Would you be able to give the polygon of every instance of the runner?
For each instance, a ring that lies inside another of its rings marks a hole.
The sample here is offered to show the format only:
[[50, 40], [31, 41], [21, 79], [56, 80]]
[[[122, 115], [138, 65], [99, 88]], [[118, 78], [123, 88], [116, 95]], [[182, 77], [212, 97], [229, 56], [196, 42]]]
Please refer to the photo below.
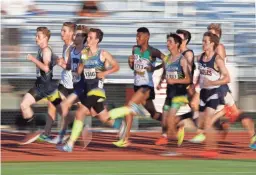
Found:
[[[56, 108], [60, 103], [63, 100], [69, 95], [73, 92], [73, 88], [72, 75], [70, 70], [67, 70], [63, 69], [61, 75], [61, 79], [60, 83], [58, 87], [58, 91], [60, 92], [60, 97], [55, 100], [55, 105], [52, 105], [52, 103], [48, 103], [48, 117], [46, 121], [46, 124], [44, 133], [42, 133], [38, 139], [40, 141], [51, 141], [51, 139], [50, 135], [52, 126], [57, 114], [57, 112]], [[65, 61], [67, 63], [70, 50], [72, 50], [73, 44], [73, 37], [76, 26], [74, 23], [70, 22], [64, 22], [62, 26], [61, 33], [61, 37], [64, 42], [63, 50], [62, 55], [64, 63]], [[72, 119], [72, 116], [67, 117]]]
[[[76, 118], [73, 125], [71, 136], [67, 143], [56, 147], [61, 151], [68, 152], [72, 152], [74, 145], [78, 138], [83, 128], [83, 123], [85, 116], [88, 116], [92, 114], [92, 111], [95, 111], [97, 115], [96, 116], [101, 122], [105, 123], [114, 128], [119, 129], [123, 119], [109, 120], [109, 116], [107, 111], [104, 107], [104, 102], [106, 98], [104, 87], [104, 78], [108, 75], [118, 71], [119, 69], [119, 65], [110, 53], [104, 50], [100, 49], [98, 45], [102, 41], [103, 37], [103, 32], [99, 29], [91, 28], [88, 35], [87, 42], [87, 48], [82, 51], [82, 61], [79, 65], [78, 70], [78, 75], [84, 74], [85, 86], [84, 90], [84, 94], [81, 100], [82, 105], [80, 105], [76, 113]], [[105, 68], [105, 64], [111, 64], [111, 69], [107, 70]]]
[[167, 89], [166, 93], [167, 95], [163, 109], [164, 111], [163, 116], [163, 120], [168, 130], [167, 135], [168, 133], [169, 137], [175, 135], [178, 139], [178, 147], [182, 144], [184, 136], [184, 132], [184, 128], [181, 128], [183, 131], [178, 133], [177, 128], [177, 123], [176, 114], [181, 106], [188, 104], [187, 86], [191, 83], [191, 77], [188, 64], [187, 58], [184, 57], [182, 53], [180, 53], [180, 47], [182, 43], [182, 39], [179, 35], [170, 33], [172, 34], [167, 35], [167, 47], [170, 53], [164, 61], [165, 66], [164, 69], [164, 73], [161, 80], [159, 86], [164, 79], [166, 79], [167, 85]]
[[[51, 35], [50, 30], [46, 27], [38, 27], [36, 31], [36, 43], [39, 47], [38, 53], [37, 57], [35, 57], [30, 54], [28, 54], [27, 59], [32, 62], [36, 65], [37, 79], [33, 88], [30, 89], [25, 95], [20, 105], [23, 118], [28, 120], [29, 121], [35, 121], [34, 116], [35, 118], [34, 113], [31, 107], [34, 104], [40, 100], [44, 98], [48, 98], [47, 99], [53, 106], [59, 96], [58, 89], [57, 91], [58, 84], [53, 79], [52, 80], [53, 76], [54, 54], [48, 44]], [[37, 139], [40, 135], [40, 133], [36, 133], [36, 136], [30, 138], [22, 143], [20, 144], [27, 144], [32, 142]]]
[[[222, 86], [221, 87], [221, 92], [223, 95], [225, 107], [221, 105], [218, 110], [219, 112], [215, 113], [214, 120], [218, 122], [215, 123], [219, 123], [218, 119], [223, 116], [225, 116], [229, 119], [232, 124], [236, 121], [241, 121], [243, 127], [247, 130], [250, 137], [251, 138], [250, 142], [249, 147], [253, 149], [256, 149], [256, 139], [254, 123], [253, 119], [249, 116], [244, 114], [243, 112], [238, 109], [236, 105], [230, 90], [227, 84]], [[208, 31], [212, 33], [217, 35], [220, 39], [221, 38], [222, 32], [220, 24], [217, 24], [213, 23], [208, 26]], [[227, 59], [226, 52], [224, 45], [220, 43], [216, 49], [216, 51], [221, 57], [226, 63]], [[194, 137], [191, 141], [195, 143], [200, 143], [204, 141], [205, 140], [205, 136], [202, 130], [198, 135]], [[225, 126], [229, 126], [226, 122], [221, 125]]]
[[207, 135], [206, 150], [202, 155], [207, 157], [211, 156], [216, 157], [218, 154], [216, 146], [215, 135], [215, 131], [213, 127], [213, 117], [215, 113], [217, 108], [221, 103], [221, 97], [219, 92], [220, 90], [220, 86], [229, 83], [230, 79], [229, 74], [225, 66], [225, 64], [221, 56], [216, 53], [215, 50], [219, 43], [219, 39], [217, 35], [213, 34], [210, 32], [205, 32], [203, 38], [203, 42], [202, 46], [204, 51], [197, 59], [198, 63], [199, 75], [194, 75], [195, 77], [198, 76], [199, 83], [201, 91], [200, 92], [199, 123], [201, 122], [205, 129]]
[[[78, 102], [80, 97], [83, 96], [84, 92], [84, 80], [83, 73], [81, 76], [77, 75], [77, 71], [79, 64], [81, 60], [82, 50], [86, 49], [85, 48], [85, 44], [87, 39], [88, 31], [87, 27], [83, 25], [78, 25], [75, 30], [75, 33], [73, 37], [74, 43], [74, 45], [68, 54], [68, 58], [67, 62], [63, 59], [58, 59], [58, 65], [62, 67], [65, 70], [69, 71], [70, 69], [72, 78], [74, 90], [67, 98], [62, 101], [60, 106], [63, 119], [61, 124], [61, 128], [59, 133], [58, 136], [48, 142], [55, 144], [63, 143], [63, 139], [66, 133], [66, 130], [70, 121], [70, 117], [66, 117], [71, 106], [76, 102]], [[80, 105], [80, 102], [77, 104]], [[64, 113], [62, 112], [65, 111]]]
[[[187, 59], [188, 67], [189, 72], [191, 76], [191, 84], [193, 84], [192, 81], [192, 79], [195, 67], [194, 60], [194, 55], [193, 50], [189, 49], [187, 46], [189, 43], [191, 39], [191, 33], [188, 31], [180, 29], [179, 29], [175, 32], [181, 37], [182, 41], [182, 42], [179, 48], [180, 51], [183, 56]], [[178, 125], [179, 121], [189, 118], [193, 118], [199, 115], [198, 108], [191, 106], [192, 107], [192, 111], [182, 115], [175, 118], [177, 119], [176, 121]], [[164, 145], [168, 144], [168, 140], [167, 135], [165, 132], [163, 132], [161, 137], [154, 143], [157, 145]], [[184, 125], [181, 125], [179, 129], [179, 143], [181, 144], [183, 141], [185, 133], [184, 132]], [[187, 88], [188, 94], [188, 99], [191, 100], [191, 99], [194, 94], [193, 86], [189, 85]], [[162, 122], [162, 127], [166, 128], [164, 119]], [[161, 82], [157, 88], [158, 89], [162, 88], [161, 87]], [[195, 113], [195, 115], [193, 111], [197, 111]]]

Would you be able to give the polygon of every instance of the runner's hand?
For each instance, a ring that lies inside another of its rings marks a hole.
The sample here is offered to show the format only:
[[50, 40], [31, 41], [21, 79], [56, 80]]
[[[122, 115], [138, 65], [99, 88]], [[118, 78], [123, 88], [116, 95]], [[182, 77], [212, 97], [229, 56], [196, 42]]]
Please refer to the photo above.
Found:
[[27, 55], [27, 60], [31, 61], [33, 58], [34, 57], [30, 54]]
[[106, 76], [104, 72], [101, 72], [97, 73], [97, 78], [102, 79], [106, 78], [104, 77]]

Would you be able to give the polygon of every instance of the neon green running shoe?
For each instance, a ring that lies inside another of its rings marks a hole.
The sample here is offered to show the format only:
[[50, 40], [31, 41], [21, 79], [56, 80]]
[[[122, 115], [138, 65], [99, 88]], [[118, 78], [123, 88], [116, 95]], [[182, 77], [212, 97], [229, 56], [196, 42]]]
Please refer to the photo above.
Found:
[[207, 137], [203, 134], [199, 134], [197, 135], [190, 140], [189, 141], [193, 143], [202, 143], [206, 138]]
[[181, 145], [183, 142], [185, 134], [185, 129], [186, 128], [182, 127], [180, 128], [179, 129], [177, 134], [178, 144], [177, 142], [178, 146], [182, 146]]
[[129, 142], [124, 140], [125, 139], [122, 139], [116, 142], [111, 142], [116, 146], [122, 148], [123, 147], [127, 147], [131, 144]]

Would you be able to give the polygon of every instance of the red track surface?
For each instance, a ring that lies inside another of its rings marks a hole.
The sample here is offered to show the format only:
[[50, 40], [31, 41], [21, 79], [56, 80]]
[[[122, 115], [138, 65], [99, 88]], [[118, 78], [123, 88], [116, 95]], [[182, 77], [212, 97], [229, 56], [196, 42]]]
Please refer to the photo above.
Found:
[[[111, 142], [117, 140], [115, 134], [103, 133], [93, 133], [93, 140], [84, 151], [81, 146], [77, 145], [72, 153], [67, 153], [59, 152], [54, 145], [46, 143], [34, 143], [22, 146], [17, 143], [24, 138], [24, 134], [18, 133], [11, 133], [1, 132], [1, 140], [2, 162], [23, 161], [80, 161], [103, 160], [153, 160], [176, 159], [198, 159], [199, 152], [203, 151], [204, 145], [202, 144], [193, 144], [186, 141], [185, 140], [181, 148], [175, 148], [176, 141], [173, 141], [168, 147], [164, 146], [155, 146], [154, 141], [160, 136], [159, 133], [133, 133], [131, 140], [133, 144], [127, 148], [116, 148]], [[220, 154], [218, 159], [256, 159], [256, 151], [253, 151], [248, 148], [249, 136], [244, 132], [233, 132], [229, 133], [225, 141], [219, 138], [218, 145]], [[183, 154], [182, 156], [176, 157], [165, 157], [159, 155], [168, 151], [176, 151]], [[190, 133], [186, 135], [185, 139], [190, 139], [194, 134]]]

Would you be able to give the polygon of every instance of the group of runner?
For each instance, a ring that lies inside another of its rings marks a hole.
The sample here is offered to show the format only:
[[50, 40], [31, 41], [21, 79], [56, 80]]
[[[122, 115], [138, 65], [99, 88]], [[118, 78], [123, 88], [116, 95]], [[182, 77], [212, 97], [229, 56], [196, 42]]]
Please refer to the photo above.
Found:
[[[136, 45], [132, 47], [132, 53], [128, 60], [129, 67], [134, 71], [134, 94], [126, 105], [109, 111], [104, 106], [106, 96], [104, 88], [104, 78], [108, 75], [118, 71], [120, 65], [109, 52], [100, 48], [99, 44], [103, 38], [103, 33], [100, 29], [92, 28], [88, 29], [85, 25], [77, 25], [71, 22], [65, 22], [62, 27], [61, 36], [64, 43], [62, 57], [56, 56], [48, 44], [50, 37], [50, 32], [47, 27], [37, 27], [36, 42], [39, 47], [37, 58], [29, 54], [27, 58], [37, 66], [37, 79], [34, 86], [24, 97], [21, 103], [22, 116], [31, 123], [35, 120], [31, 105], [44, 98], [48, 99], [48, 118], [46, 122], [45, 131], [26, 140], [23, 144], [28, 144], [38, 139], [42, 141], [58, 144], [57, 148], [62, 151], [71, 152], [84, 126], [83, 120], [87, 116], [95, 116], [102, 122], [122, 132], [120, 140], [112, 143], [119, 147], [128, 147], [131, 143], [129, 139], [133, 116], [145, 116], [144, 108], [148, 111], [152, 118], [162, 123], [162, 135], [154, 144], [159, 145], [167, 145], [169, 137], [177, 137], [179, 147], [184, 139], [184, 129], [183, 120], [189, 118], [193, 120], [198, 129], [198, 134], [190, 141], [200, 143], [206, 140], [206, 152], [217, 152], [214, 129], [219, 128], [225, 132], [229, 123], [241, 121], [251, 138], [249, 147], [256, 150], [256, 140], [254, 122], [250, 117], [243, 114], [237, 107], [229, 89], [230, 76], [225, 64], [227, 59], [225, 47], [220, 42], [222, 32], [219, 24], [210, 24], [207, 31], [203, 34], [202, 47], [203, 52], [197, 56], [187, 47], [191, 39], [191, 33], [186, 30], [179, 29], [174, 33], [167, 34], [167, 47], [170, 53], [166, 55], [149, 45], [150, 33], [146, 27], [137, 28]], [[167, 84], [166, 97], [162, 114], [156, 111], [153, 101], [155, 97], [153, 74], [157, 69], [163, 69], [163, 73], [157, 89], [161, 89], [161, 84], [165, 80]], [[51, 128], [58, 112], [62, 117], [61, 130], [56, 138], [50, 137]], [[60, 84], [53, 80], [53, 68], [55, 64], [63, 68]], [[177, 117], [177, 111], [183, 106], [188, 104], [192, 111]], [[65, 142], [67, 125], [74, 120], [70, 138]], [[71, 106], [76, 103], [78, 107], [74, 115], [70, 110]], [[161, 59], [162, 64], [156, 66], [156, 58]], [[226, 118], [224, 122], [220, 118]]]

